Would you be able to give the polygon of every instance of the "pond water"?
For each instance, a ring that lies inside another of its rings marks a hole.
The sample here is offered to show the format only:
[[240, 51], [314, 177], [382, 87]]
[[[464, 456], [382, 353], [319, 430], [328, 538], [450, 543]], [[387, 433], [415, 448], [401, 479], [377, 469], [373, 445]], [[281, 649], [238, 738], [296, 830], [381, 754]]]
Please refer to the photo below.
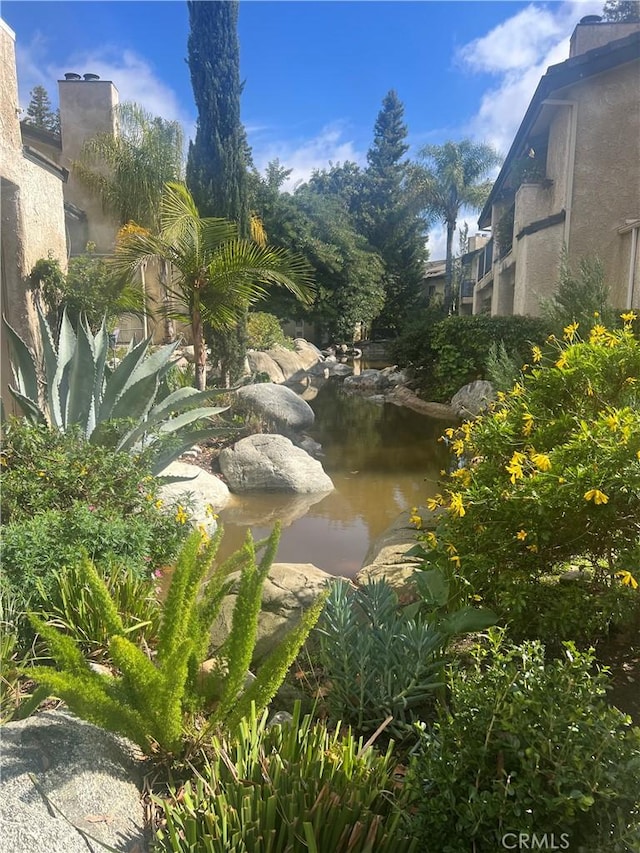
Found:
[[333, 574], [352, 576], [360, 569], [369, 546], [395, 519], [404, 509], [421, 503], [436, 492], [439, 473], [447, 464], [447, 451], [437, 440], [448, 424], [391, 404], [377, 404], [357, 395], [345, 394], [339, 381], [329, 380], [305, 394], [316, 415], [314, 427], [307, 432], [323, 447], [322, 465], [334, 482], [335, 491], [324, 495], [287, 495], [280, 493], [247, 494], [234, 496], [234, 503], [219, 514], [225, 529], [222, 556], [226, 556], [242, 544], [248, 526], [256, 539], [268, 535], [275, 520], [280, 518], [283, 528], [276, 561], [311, 563]]

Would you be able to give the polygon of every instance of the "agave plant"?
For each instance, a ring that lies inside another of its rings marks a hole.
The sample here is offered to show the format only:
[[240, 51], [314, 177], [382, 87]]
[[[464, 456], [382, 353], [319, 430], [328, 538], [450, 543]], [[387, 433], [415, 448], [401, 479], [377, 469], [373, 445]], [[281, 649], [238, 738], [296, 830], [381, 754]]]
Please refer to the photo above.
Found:
[[145, 441], [156, 449], [152, 471], [157, 473], [197, 441], [229, 429], [216, 427], [197, 428], [197, 423], [223, 412], [226, 408], [201, 405], [223, 391], [219, 390], [198, 391], [193, 388], [179, 388], [156, 404], [161, 381], [173, 363], [172, 357], [178, 344], [165, 345], [150, 353], [151, 337], [136, 345], [131, 343], [123, 360], [112, 370], [108, 363], [108, 337], [105, 322], [94, 336], [85, 318], [81, 318], [75, 333], [65, 311], [56, 348], [49, 323], [38, 309], [43, 357], [41, 366], [21, 336], [3, 319], [13, 357], [11, 362], [15, 386], [9, 386], [9, 391], [29, 420], [65, 432], [72, 427], [79, 428], [86, 439], [96, 444], [110, 443], [108, 427], [117, 423], [115, 450], [128, 451], [141, 448]]

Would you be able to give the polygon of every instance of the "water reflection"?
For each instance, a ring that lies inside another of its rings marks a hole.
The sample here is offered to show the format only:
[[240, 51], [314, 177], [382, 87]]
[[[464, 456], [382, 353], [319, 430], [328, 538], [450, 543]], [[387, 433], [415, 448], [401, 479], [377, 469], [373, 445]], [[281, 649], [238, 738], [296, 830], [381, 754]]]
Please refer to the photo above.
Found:
[[324, 447], [323, 466], [334, 482], [335, 490], [327, 495], [286, 496], [280, 493], [234, 496], [234, 503], [220, 513], [225, 528], [224, 555], [240, 546], [249, 525], [256, 538], [267, 535], [276, 517], [282, 519], [283, 529], [277, 561], [311, 563], [335, 574], [352, 575], [360, 568], [371, 541], [381, 534], [403, 509], [422, 502], [437, 491], [438, 472], [448, 464], [446, 450], [437, 440], [446, 424], [390, 404], [376, 404], [358, 396], [345, 394], [339, 382], [331, 380], [322, 384], [311, 403], [317, 420], [309, 434]]

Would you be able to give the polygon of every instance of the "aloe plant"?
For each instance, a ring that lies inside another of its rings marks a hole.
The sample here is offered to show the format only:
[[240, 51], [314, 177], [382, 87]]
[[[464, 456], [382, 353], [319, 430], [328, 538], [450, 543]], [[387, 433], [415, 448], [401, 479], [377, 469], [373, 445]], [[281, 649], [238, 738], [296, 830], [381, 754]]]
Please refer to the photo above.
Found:
[[212, 427], [202, 429], [194, 428], [194, 424], [224, 412], [226, 407], [201, 406], [223, 391], [219, 390], [196, 391], [192, 388], [179, 388], [156, 404], [161, 381], [172, 365], [177, 342], [150, 352], [151, 337], [134, 346], [131, 342], [123, 360], [112, 370], [108, 363], [108, 335], [104, 321], [95, 336], [91, 331], [85, 318], [81, 318], [75, 332], [64, 312], [56, 347], [51, 329], [42, 312], [38, 310], [42, 355], [41, 365], [26, 343], [3, 317], [3, 323], [11, 349], [14, 384], [8, 388], [28, 419], [65, 432], [73, 426], [79, 426], [86, 439], [98, 445], [109, 441], [107, 425], [128, 423], [117, 432], [116, 450], [127, 451], [140, 448], [144, 440], [156, 447], [152, 473], [157, 473], [188, 448], [204, 438], [229, 430]]

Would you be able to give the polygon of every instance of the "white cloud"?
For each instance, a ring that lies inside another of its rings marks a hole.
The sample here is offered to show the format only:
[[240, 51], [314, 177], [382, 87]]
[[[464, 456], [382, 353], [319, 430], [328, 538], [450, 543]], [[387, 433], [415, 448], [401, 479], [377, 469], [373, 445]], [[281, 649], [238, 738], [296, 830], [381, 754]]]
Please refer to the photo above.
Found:
[[284, 167], [293, 171], [283, 187], [284, 191], [291, 191], [299, 184], [308, 180], [314, 170], [328, 167], [330, 163], [342, 163], [352, 161], [360, 164], [364, 163], [366, 155], [356, 149], [353, 142], [345, 138], [345, 130], [342, 124], [338, 122], [324, 127], [316, 136], [309, 138], [299, 138], [295, 140], [275, 139], [266, 140], [261, 138], [253, 139], [249, 136], [249, 141], [252, 146], [255, 165], [261, 173], [270, 161], [277, 158]]
[[148, 61], [131, 50], [123, 51], [111, 46], [96, 48], [84, 53], [73, 53], [60, 64], [47, 60], [48, 47], [46, 37], [37, 34], [27, 45], [17, 45], [16, 53], [20, 98], [23, 108], [28, 104], [30, 90], [36, 85], [43, 85], [49, 92], [52, 102], [57, 103], [57, 89], [53, 82], [64, 77], [64, 72], [97, 73], [101, 79], [112, 81], [118, 90], [120, 101], [134, 101], [152, 113], [169, 120], [176, 120], [182, 123], [187, 138], [195, 135], [195, 119], [184, 111], [175, 92], [160, 79]]

